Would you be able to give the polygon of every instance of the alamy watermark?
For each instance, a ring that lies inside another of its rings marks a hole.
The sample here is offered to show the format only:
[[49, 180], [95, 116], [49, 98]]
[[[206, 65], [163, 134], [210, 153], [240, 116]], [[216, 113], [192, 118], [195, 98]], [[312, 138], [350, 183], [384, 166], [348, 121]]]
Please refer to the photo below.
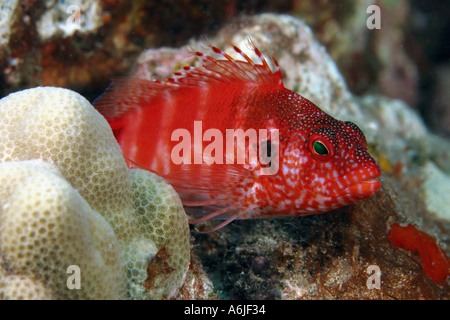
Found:
[[70, 15], [67, 19], [66, 22], [66, 27], [70, 29], [80, 30], [81, 28], [82, 18], [81, 9], [79, 6], [75, 5], [71, 5], [67, 7], [66, 12], [66, 13]]
[[371, 30], [376, 29], [381, 29], [381, 10], [379, 6], [375, 5], [371, 5], [367, 7], [366, 13], [371, 15], [367, 18], [366, 24], [367, 28]]
[[370, 265], [367, 269], [366, 271], [369, 276], [366, 282], [366, 285], [368, 289], [381, 289], [381, 270], [379, 266], [375, 265]]
[[75, 265], [71, 265], [67, 267], [66, 273], [71, 275], [67, 277], [66, 285], [69, 290], [71, 290], [77, 289], [77, 290], [81, 289], [81, 270], [79, 266]]
[[[172, 148], [171, 155], [171, 159], [173, 163], [177, 165], [184, 164], [221, 164], [260, 165], [259, 175], [274, 175], [278, 172], [279, 166], [279, 133], [278, 129], [254, 129], [250, 128], [245, 131], [242, 129], [225, 129], [225, 137], [222, 130], [210, 128], [203, 132], [203, 126], [202, 121], [194, 121], [193, 128], [193, 138], [189, 129], [180, 128], [173, 131], [171, 137], [171, 142], [179, 142]], [[204, 149], [203, 146], [204, 142], [209, 142]]]

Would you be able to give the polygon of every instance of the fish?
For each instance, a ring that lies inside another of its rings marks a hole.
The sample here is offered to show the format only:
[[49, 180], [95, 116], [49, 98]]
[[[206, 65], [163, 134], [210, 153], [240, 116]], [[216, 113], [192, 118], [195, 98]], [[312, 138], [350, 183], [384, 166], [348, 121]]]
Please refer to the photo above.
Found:
[[[237, 219], [271, 218], [299, 216], [323, 213], [370, 197], [382, 186], [378, 178], [381, 174], [378, 164], [368, 152], [366, 139], [360, 128], [352, 122], [335, 119], [303, 96], [285, 88], [281, 68], [275, 57], [265, 55], [250, 41], [253, 59], [236, 45], [230, 44], [236, 58], [216, 46], [209, 44], [210, 53], [192, 51], [200, 66], [185, 66], [164, 81], [135, 78], [117, 78], [93, 104], [108, 121], [128, 163], [155, 173], [166, 179], [179, 194], [187, 213], [193, 215], [189, 223], [198, 223], [215, 218], [224, 220], [209, 231], [215, 231]], [[229, 144], [228, 129], [249, 134], [239, 141], [237, 137]], [[262, 133], [257, 141], [249, 139], [251, 133]]]

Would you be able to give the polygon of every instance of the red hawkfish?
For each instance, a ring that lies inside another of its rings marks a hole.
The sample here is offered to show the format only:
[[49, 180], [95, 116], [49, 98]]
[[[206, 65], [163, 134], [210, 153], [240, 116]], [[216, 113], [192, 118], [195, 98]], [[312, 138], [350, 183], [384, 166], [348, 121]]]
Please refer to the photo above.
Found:
[[[201, 67], [186, 66], [165, 81], [151, 81], [135, 78], [114, 80], [108, 89], [94, 104], [110, 124], [127, 160], [163, 177], [176, 188], [186, 208], [196, 208], [201, 217], [189, 221], [194, 224], [216, 217], [226, 219], [211, 230], [216, 230], [237, 219], [296, 216], [323, 213], [368, 197], [380, 189], [380, 168], [368, 152], [364, 134], [355, 124], [338, 120], [327, 114], [306, 98], [284, 87], [280, 66], [273, 56], [266, 59], [256, 46], [252, 47], [256, 57], [256, 62], [235, 45], [233, 49], [240, 58], [235, 59], [215, 46], [209, 46], [218, 58], [199, 52], [194, 53], [201, 61]], [[230, 128], [245, 134], [243, 139], [234, 139], [231, 144], [228, 135]], [[251, 133], [266, 133], [257, 141], [251, 141]], [[238, 151], [246, 152], [240, 163]], [[232, 150], [222, 153], [229, 146]]]

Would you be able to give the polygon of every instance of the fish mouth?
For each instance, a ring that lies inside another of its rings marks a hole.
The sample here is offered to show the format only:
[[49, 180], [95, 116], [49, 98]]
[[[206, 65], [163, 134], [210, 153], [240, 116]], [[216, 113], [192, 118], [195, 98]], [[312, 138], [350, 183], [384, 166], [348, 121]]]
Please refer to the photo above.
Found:
[[369, 180], [364, 180], [351, 185], [345, 189], [345, 194], [355, 195], [359, 197], [365, 198], [371, 195], [380, 189], [381, 185], [381, 181], [374, 179], [367, 179]]
[[344, 189], [345, 193], [353, 197], [356, 197], [360, 199], [366, 198], [370, 196], [380, 189], [381, 185], [380, 181], [376, 179], [382, 174], [378, 166], [375, 167], [371, 168], [363, 174], [357, 174], [353, 175], [353, 183], [352, 183]]

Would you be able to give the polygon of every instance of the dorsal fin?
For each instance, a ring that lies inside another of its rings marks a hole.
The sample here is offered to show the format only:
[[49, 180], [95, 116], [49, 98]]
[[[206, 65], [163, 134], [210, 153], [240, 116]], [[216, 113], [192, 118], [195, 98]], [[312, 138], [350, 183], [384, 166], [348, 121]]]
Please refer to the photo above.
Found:
[[233, 50], [244, 60], [239, 60], [235, 59], [217, 47], [211, 45], [210, 48], [214, 53], [224, 59], [217, 59], [211, 56], [198, 51], [193, 53], [201, 59], [201, 67], [196, 68], [189, 66], [185, 66], [181, 71], [175, 72], [173, 77], [169, 78], [166, 82], [175, 84], [196, 86], [201, 85], [209, 85], [215, 82], [242, 82], [253, 83], [256, 85], [267, 84], [279, 86], [283, 84], [281, 71], [278, 62], [272, 55], [271, 59], [275, 69], [273, 72], [266, 59], [258, 48], [251, 46], [258, 59], [259, 64], [254, 62], [249, 56], [236, 46], [232, 45]]
[[157, 95], [163, 92], [168, 94], [177, 87], [169, 83], [158, 81], [152, 81], [136, 78], [115, 78], [102, 95], [95, 100], [93, 104], [102, 115], [109, 120], [115, 120], [124, 114], [128, 111], [137, 107], [151, 103]]
[[210, 45], [210, 50], [221, 58], [216, 58], [198, 51], [193, 53], [201, 60], [201, 67], [184, 66], [181, 70], [174, 72], [173, 76], [164, 81], [152, 81], [136, 78], [125, 78], [115, 79], [107, 89], [94, 103], [98, 111], [110, 121], [120, 121], [121, 116], [135, 108], [152, 105], [156, 98], [174, 94], [176, 91], [196, 87], [213, 86], [222, 83], [230, 83], [237, 84], [241, 83], [259, 85], [272, 85], [274, 89], [283, 86], [282, 75], [278, 62], [272, 55], [270, 59], [273, 65], [273, 71], [268, 62], [259, 49], [251, 43], [252, 49], [259, 61], [254, 62], [249, 56], [236, 46], [232, 45], [233, 50], [244, 60], [235, 59], [217, 47]]

